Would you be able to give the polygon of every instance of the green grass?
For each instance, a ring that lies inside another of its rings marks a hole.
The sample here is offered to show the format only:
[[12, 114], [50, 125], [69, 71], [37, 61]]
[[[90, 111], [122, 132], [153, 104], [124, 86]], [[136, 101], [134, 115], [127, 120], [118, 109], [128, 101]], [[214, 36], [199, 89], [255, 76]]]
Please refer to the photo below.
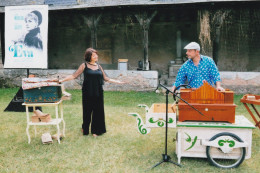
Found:
[[[24, 112], [3, 112], [4, 110], [18, 90], [16, 87], [11, 89], [0, 89], [0, 113], [0, 172], [96, 172], [104, 173], [139, 172], [224, 172], [246, 172], [255, 173], [260, 170], [260, 129], [253, 129], [252, 157], [241, 164], [239, 168], [228, 170], [220, 169], [210, 165], [207, 159], [193, 158], [182, 158], [180, 163], [184, 166], [181, 168], [169, 163], [164, 163], [152, 170], [146, 171], [161, 160], [164, 152], [164, 136], [165, 132], [164, 128], [157, 129], [152, 129], [149, 135], [142, 135], [138, 133], [135, 118], [126, 115], [131, 112], [137, 112], [145, 119], [144, 108], [137, 108], [137, 104], [146, 104], [150, 107], [152, 103], [164, 103], [166, 96], [148, 92], [105, 92], [105, 105], [107, 133], [99, 137], [95, 138], [91, 136], [83, 136], [80, 130], [82, 122], [81, 90], [68, 90], [72, 95], [72, 100], [64, 101], [64, 118], [66, 122], [66, 136], [59, 145], [56, 141], [49, 145], [43, 145], [40, 138], [42, 133], [49, 132], [53, 134], [57, 132], [55, 126], [38, 126], [36, 138], [34, 135], [34, 131], [33, 127], [30, 128], [31, 140], [31, 144], [28, 144], [27, 136], [25, 131], [26, 127], [26, 116]], [[177, 162], [177, 158], [175, 154], [175, 142], [173, 142], [177, 130], [170, 128], [168, 135], [168, 153], [173, 161]], [[235, 103], [238, 105], [236, 109], [236, 114], [244, 115], [252, 122], [254, 122], [244, 107], [239, 101], [242, 95], [235, 95]], [[50, 108], [44, 108], [42, 112], [47, 112], [53, 115], [54, 111]], [[174, 101], [170, 98], [170, 102]]]

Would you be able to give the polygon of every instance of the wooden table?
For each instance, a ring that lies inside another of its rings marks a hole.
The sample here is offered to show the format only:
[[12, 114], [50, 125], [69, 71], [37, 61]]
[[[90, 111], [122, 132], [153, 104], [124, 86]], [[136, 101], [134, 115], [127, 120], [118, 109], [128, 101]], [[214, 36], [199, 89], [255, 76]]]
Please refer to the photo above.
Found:
[[[62, 135], [65, 137], [65, 122], [63, 116], [63, 109], [62, 100], [59, 101], [54, 103], [23, 103], [22, 105], [26, 106], [27, 125], [26, 131], [28, 138], [28, 142], [30, 145], [31, 140], [29, 132], [29, 127], [33, 125], [35, 130], [35, 137], [37, 132], [36, 130], [36, 126], [51, 125], [56, 125], [57, 129], [57, 135], [59, 145], [60, 143], [60, 129], [59, 125], [62, 121], [63, 125]], [[33, 122], [30, 120], [29, 107], [33, 107], [33, 111], [35, 111], [35, 108], [38, 107], [49, 107], [47, 106], [55, 107], [55, 118], [52, 118], [50, 122]]]

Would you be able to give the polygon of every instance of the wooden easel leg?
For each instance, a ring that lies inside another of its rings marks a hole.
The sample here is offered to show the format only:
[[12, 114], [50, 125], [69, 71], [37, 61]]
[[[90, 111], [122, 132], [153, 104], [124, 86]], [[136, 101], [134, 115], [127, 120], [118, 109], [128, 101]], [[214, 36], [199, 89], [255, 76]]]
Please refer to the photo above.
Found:
[[[257, 120], [249, 108], [246, 103], [243, 103], [249, 113], [255, 122], [256, 123], [255, 127], [256, 126], [260, 128], [259, 120], [258, 122]], [[252, 107], [254, 107], [253, 105]], [[251, 105], [252, 105], [252, 104], [251, 103]], [[259, 117], [259, 114], [258, 115]]]
[[[259, 118], [260, 118], [259, 112], [257, 110], [253, 104], [251, 104], [251, 105], [255, 111]], [[260, 122], [259, 120], [256, 124], [256, 126], [260, 128]]]

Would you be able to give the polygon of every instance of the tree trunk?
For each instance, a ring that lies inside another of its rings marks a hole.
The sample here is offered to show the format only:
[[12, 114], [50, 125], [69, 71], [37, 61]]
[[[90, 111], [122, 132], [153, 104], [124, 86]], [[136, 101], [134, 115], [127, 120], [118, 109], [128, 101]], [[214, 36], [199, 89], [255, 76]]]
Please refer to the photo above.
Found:
[[88, 15], [85, 17], [84, 18], [87, 24], [91, 31], [91, 44], [92, 48], [96, 49], [97, 47], [97, 26], [100, 19], [102, 15], [103, 14], [96, 15], [98, 14], [92, 14]]
[[143, 12], [135, 15], [141, 26], [142, 26], [144, 35], [143, 39], [144, 55], [143, 66], [143, 70], [149, 70], [149, 63], [148, 58], [149, 60], [148, 51], [149, 40], [148, 37], [149, 33], [149, 29], [151, 21], [157, 13], [157, 11], [154, 11], [152, 15], [149, 18], [148, 16], [148, 12]]

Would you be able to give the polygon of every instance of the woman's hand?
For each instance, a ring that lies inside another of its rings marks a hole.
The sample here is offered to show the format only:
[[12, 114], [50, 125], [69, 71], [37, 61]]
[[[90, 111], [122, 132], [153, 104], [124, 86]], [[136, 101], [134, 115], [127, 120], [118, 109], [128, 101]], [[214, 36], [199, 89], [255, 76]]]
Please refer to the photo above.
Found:
[[108, 82], [112, 83], [121, 84], [126, 84], [126, 82], [121, 81], [113, 79], [109, 79]]
[[118, 81], [118, 84], [126, 84], [127, 82], [122, 81]]

